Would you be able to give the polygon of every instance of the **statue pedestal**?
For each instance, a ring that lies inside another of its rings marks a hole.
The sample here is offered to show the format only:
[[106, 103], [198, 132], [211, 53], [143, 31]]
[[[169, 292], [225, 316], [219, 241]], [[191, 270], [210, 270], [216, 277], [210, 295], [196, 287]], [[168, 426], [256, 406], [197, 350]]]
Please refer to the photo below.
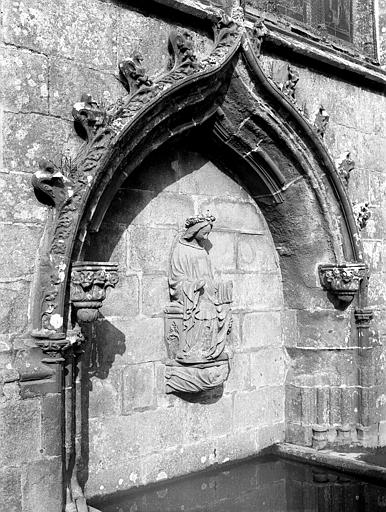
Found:
[[229, 375], [229, 361], [226, 354], [222, 359], [218, 359], [205, 363], [199, 363], [192, 365], [184, 365], [175, 361], [168, 361], [166, 364], [166, 370], [165, 374], [166, 382], [166, 393], [196, 393], [208, 390], [222, 385]]

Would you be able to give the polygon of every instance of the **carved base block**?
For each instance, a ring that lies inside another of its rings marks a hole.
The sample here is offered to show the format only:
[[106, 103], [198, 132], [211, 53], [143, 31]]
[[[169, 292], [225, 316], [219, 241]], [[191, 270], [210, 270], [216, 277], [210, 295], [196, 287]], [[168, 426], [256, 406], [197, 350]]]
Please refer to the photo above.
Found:
[[328, 440], [328, 427], [325, 425], [314, 425], [312, 428], [312, 447], [317, 450], [321, 450], [325, 448], [327, 446]]
[[215, 388], [223, 384], [228, 377], [230, 369], [228, 359], [224, 359], [206, 364], [198, 365], [182, 365], [174, 361], [167, 362], [165, 375], [166, 381], [166, 393], [197, 393]]

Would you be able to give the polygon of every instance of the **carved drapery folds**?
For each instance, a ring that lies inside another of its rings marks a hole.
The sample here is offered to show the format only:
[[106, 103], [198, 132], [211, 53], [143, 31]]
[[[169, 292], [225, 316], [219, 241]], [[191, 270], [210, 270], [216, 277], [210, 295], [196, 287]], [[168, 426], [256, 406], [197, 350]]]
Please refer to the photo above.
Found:
[[186, 220], [184, 233], [178, 235], [173, 245], [169, 271], [169, 290], [172, 301], [165, 309], [165, 338], [169, 359], [166, 365], [166, 393], [198, 393], [221, 386], [229, 375], [229, 353], [227, 342], [232, 323], [230, 306], [232, 302], [232, 281], [218, 281], [214, 279], [210, 258], [207, 249], [207, 238], [212, 228], [214, 217], [208, 214], [199, 214]]
[[361, 263], [352, 264], [349, 263], [341, 265], [319, 265], [319, 275], [320, 281], [323, 287], [344, 303], [350, 303], [358, 292], [359, 291], [360, 283], [366, 275], [367, 271], [366, 264]]
[[72, 265], [70, 294], [70, 300], [75, 311], [79, 322], [94, 322], [98, 317], [100, 308], [106, 296], [106, 291], [108, 287], [114, 287], [118, 282], [118, 264], [114, 263], [96, 262], [74, 262]]

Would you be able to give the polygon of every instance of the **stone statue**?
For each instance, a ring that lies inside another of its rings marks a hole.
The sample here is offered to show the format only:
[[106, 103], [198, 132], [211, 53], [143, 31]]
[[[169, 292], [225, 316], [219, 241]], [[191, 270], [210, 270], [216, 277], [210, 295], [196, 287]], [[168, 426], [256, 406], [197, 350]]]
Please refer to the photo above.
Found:
[[210, 259], [207, 249], [208, 240], [215, 218], [207, 213], [187, 218], [185, 225], [186, 229], [182, 235], [178, 235], [173, 245], [169, 271], [169, 289], [172, 302], [166, 307], [166, 340], [170, 359], [167, 364], [166, 378], [167, 382], [166, 392], [184, 392], [195, 393], [219, 386], [225, 381], [229, 373], [229, 361], [226, 343], [231, 326], [232, 281], [215, 281]]

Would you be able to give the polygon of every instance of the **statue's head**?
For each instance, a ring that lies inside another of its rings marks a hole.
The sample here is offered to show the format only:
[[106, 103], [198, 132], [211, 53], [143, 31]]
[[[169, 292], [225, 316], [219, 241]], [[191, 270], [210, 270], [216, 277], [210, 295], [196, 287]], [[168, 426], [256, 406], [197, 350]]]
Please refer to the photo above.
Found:
[[186, 230], [182, 237], [185, 239], [190, 240], [194, 238], [199, 242], [207, 239], [212, 227], [215, 220], [215, 217], [208, 212], [204, 214], [198, 214], [194, 216], [187, 218], [185, 222], [185, 226]]

